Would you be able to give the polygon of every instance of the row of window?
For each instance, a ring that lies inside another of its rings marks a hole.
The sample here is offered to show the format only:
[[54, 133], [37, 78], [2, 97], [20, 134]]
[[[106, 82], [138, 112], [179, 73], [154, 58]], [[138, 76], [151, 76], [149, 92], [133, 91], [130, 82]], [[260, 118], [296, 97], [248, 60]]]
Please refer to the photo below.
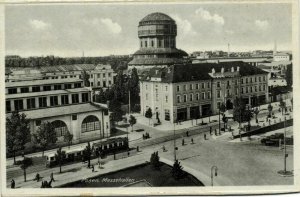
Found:
[[261, 91], [266, 91], [267, 87], [266, 85], [260, 85], [258, 86], [254, 86], [254, 87], [252, 86], [248, 87], [243, 87], [241, 90], [242, 95], [244, 93], [249, 93]]
[[[175, 47], [175, 42], [176, 42], [174, 38], [169, 39], [171, 40], [167, 39], [158, 39], [157, 41], [157, 45], [156, 47], [161, 48], [163, 47], [166, 48], [170, 47], [171, 48]], [[144, 40], [146, 41], [141, 40], [140, 43], [140, 47], [146, 47], [144, 48], [151, 47], [155, 47], [155, 40], [154, 42], [154, 40], [150, 40], [149, 45], [147, 40]]]
[[[82, 83], [80, 82], [76, 83], [74, 83], [60, 84], [49, 85], [37, 86], [32, 86], [31, 90], [30, 92], [30, 87], [21, 87], [19, 92], [22, 93], [36, 92], [47, 91], [55, 90], [70, 89], [72, 88], [72, 84], [74, 84], [74, 88], [80, 88], [82, 87]], [[8, 94], [17, 94], [18, 92], [18, 88], [8, 88]]]
[[[182, 97], [181, 95], [177, 95], [177, 103], [186, 102], [187, 102], [189, 98], [189, 100], [189, 102], [191, 102], [195, 100], [198, 101], [200, 100], [200, 94], [198, 93], [194, 95], [193, 93], [189, 94], [189, 97], [188, 96], [187, 94], [184, 94], [183, 96], [183, 100], [181, 99]], [[202, 92], [201, 94], [201, 98], [202, 100], [207, 99], [211, 99], [211, 92]], [[168, 99], [166, 95], [166, 101], [167, 103], [167, 99]]]
[[[58, 100], [58, 96], [50, 96], [50, 98], [49, 107], [47, 104], [47, 97], [38, 97], [38, 102], [36, 102], [36, 98], [18, 99], [12, 101], [8, 100], [6, 102], [6, 112], [10, 112], [12, 111], [11, 102], [13, 102], [15, 111], [25, 110], [24, 103], [25, 101], [26, 103], [26, 109], [33, 109], [51, 107], [58, 106], [59, 104]], [[61, 105], [75, 104], [79, 103], [79, 94], [72, 94], [71, 97], [71, 103], [69, 100], [69, 95], [61, 95]], [[87, 93], [82, 93], [82, 99], [81, 103], [84, 103], [89, 102], [89, 94]]]
[[244, 84], [245, 81], [246, 84], [249, 83], [257, 82], [258, 79], [258, 83], [259, 82], [263, 81], [261, 80], [266, 81], [266, 76], [261, 77], [260, 75], [259, 77], [255, 77], [243, 78], [241, 80], [241, 84]]
[[[99, 78], [101, 77], [101, 73], [97, 73], [99, 74], [90, 74], [90, 78], [93, 78], [94, 75], [96, 75], [98, 79]], [[106, 76], [106, 73], [102, 73], [103, 78], [107, 77]], [[107, 76], [110, 77], [111, 77], [111, 73], [107, 73]]]
[[[189, 90], [193, 90], [194, 89], [198, 90], [200, 88], [200, 84], [196, 83], [198, 84], [189, 84], [189, 86], [188, 85], [183, 85], [182, 88], [183, 91], [186, 91], [188, 87], [189, 87]], [[210, 82], [204, 83], [205, 82], [201, 83], [201, 87], [202, 89], [206, 88], [210, 88]], [[181, 86], [179, 85], [177, 85], [177, 91], [181, 91]]]

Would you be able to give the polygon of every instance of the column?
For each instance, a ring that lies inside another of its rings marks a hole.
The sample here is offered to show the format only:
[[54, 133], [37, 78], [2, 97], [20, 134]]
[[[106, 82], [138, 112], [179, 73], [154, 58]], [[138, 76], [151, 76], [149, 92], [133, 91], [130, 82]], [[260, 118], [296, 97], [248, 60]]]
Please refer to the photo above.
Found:
[[27, 99], [22, 99], [23, 103], [23, 109], [26, 110], [27, 108]]
[[191, 119], [190, 118], [190, 108], [191, 107], [187, 106], [187, 120]]
[[199, 112], [201, 118], [202, 116], [202, 105], [200, 103], [199, 108]]

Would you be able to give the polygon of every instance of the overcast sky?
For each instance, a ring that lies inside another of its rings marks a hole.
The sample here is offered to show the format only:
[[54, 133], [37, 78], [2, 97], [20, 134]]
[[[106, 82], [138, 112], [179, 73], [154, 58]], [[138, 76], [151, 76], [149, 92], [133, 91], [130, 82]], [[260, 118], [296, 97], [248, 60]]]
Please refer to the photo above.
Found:
[[132, 54], [138, 49], [139, 45], [137, 33], [138, 22], [147, 15], [153, 12], [162, 12], [170, 16], [176, 21], [178, 28], [177, 47], [188, 52], [203, 50], [227, 50], [227, 44], [230, 43], [230, 51], [248, 51], [257, 49], [270, 50], [274, 49], [274, 43], [276, 39], [278, 50], [291, 50], [292, 19], [291, 10], [291, 5], [287, 4], [225, 4], [169, 4], [165, 5], [151, 4], [136, 5], [130, 4], [117, 4], [69, 5], [17, 6], [6, 6], [5, 22], [6, 50], [7, 55], [14, 54], [24, 56], [38, 55], [77, 56], [82, 56], [82, 50], [86, 56], [101, 56], [113, 54]]

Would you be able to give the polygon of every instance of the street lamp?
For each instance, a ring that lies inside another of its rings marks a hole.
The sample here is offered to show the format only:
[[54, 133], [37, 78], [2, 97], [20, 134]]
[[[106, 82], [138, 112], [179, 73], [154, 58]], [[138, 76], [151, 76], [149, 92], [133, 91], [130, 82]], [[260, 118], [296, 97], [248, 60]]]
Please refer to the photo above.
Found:
[[[175, 125], [177, 121], [174, 120], [173, 136], [174, 138], [174, 162], [176, 162], [176, 144], [175, 131]], [[173, 120], [175, 117], [175, 112], [173, 112]]]
[[[216, 177], [217, 176], [217, 172], [218, 170], [217, 166], [212, 166], [211, 169], [211, 186], [213, 186], [213, 177], [215, 176]], [[214, 173], [213, 174], [213, 172], [214, 172]]]

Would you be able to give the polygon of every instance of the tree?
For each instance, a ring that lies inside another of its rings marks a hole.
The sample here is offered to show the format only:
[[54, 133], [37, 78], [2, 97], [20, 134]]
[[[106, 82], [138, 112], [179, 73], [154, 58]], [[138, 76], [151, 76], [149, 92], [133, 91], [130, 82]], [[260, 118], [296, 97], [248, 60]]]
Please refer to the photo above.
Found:
[[133, 115], [130, 115], [129, 121], [129, 125], [130, 124], [132, 128], [132, 133], [133, 131], [133, 125], [136, 124], [137, 120], [136, 119]]
[[123, 113], [121, 109], [121, 105], [120, 101], [119, 101], [115, 99], [111, 100], [108, 104], [108, 107], [109, 111], [113, 112], [111, 114], [111, 120], [115, 122], [118, 122], [122, 120], [122, 117]]
[[145, 117], [149, 119], [149, 124], [150, 126], [150, 121], [153, 115], [152, 112], [152, 111], [150, 107], [146, 110]]
[[251, 124], [250, 123], [251, 120], [253, 116], [253, 114], [250, 108], [249, 109], [249, 105], [246, 110], [244, 110], [242, 114], [243, 118], [243, 121], [248, 122], [248, 131], [250, 131]]
[[152, 152], [150, 159], [150, 164], [151, 164], [153, 168], [158, 169], [160, 169], [160, 163], [158, 153], [158, 151], [157, 151], [153, 153]]
[[176, 160], [173, 165], [173, 167], [171, 171], [172, 174], [175, 179], [178, 179], [182, 177], [184, 173], [183, 168], [178, 160]]
[[24, 182], [26, 182], [26, 169], [30, 166], [32, 165], [32, 159], [30, 158], [25, 157], [25, 155], [23, 155], [24, 158], [20, 166], [20, 167], [23, 171], [24, 178]]
[[90, 168], [90, 162], [93, 151], [91, 146], [90, 143], [89, 141], [86, 147], [83, 152], [84, 154], [84, 160], [87, 161], [88, 161], [88, 168]]
[[253, 113], [255, 114], [255, 118], [257, 122], [258, 121], [257, 117], [260, 111], [257, 107], [253, 110]]
[[272, 103], [269, 103], [268, 108], [269, 113], [268, 117], [271, 117], [272, 112], [273, 108], [274, 107], [270, 104]]
[[130, 91], [130, 103], [132, 109], [135, 106], [133, 105], [135, 105], [140, 103], [139, 94], [140, 90], [139, 83], [139, 79], [138, 75], [137, 70], [136, 68], [133, 68], [131, 72], [130, 79], [129, 77], [128, 84], [128, 91]]
[[243, 122], [242, 113], [245, 109], [245, 105], [241, 98], [236, 98], [234, 101], [233, 116], [233, 120], [239, 123], [239, 124]]
[[86, 74], [88, 73], [84, 70], [82, 73], [82, 79], [84, 83], [85, 88], [86, 87], [89, 87], [90, 85], [89, 78], [90, 78], [89, 74]]
[[48, 146], [55, 144], [57, 140], [57, 138], [56, 134], [55, 129], [51, 123], [49, 122], [43, 122], [37, 130], [36, 133], [33, 134], [33, 142], [39, 146], [42, 150], [42, 156], [44, 156], [44, 152]]
[[224, 103], [220, 103], [222, 104], [219, 106], [220, 113], [223, 113], [221, 114], [225, 113], [226, 109], [226, 107]]
[[14, 165], [16, 162], [15, 157], [16, 151], [24, 150], [25, 149], [25, 145], [30, 139], [30, 130], [29, 125], [30, 119], [27, 119], [25, 114], [24, 113], [20, 114], [19, 112], [15, 111], [13, 112], [12, 112], [11, 116], [6, 118], [6, 137], [7, 151], [13, 154], [14, 160]]
[[285, 74], [288, 89], [291, 89], [293, 85], [293, 68], [292, 64], [288, 64], [290, 65], [287, 65], [286, 74], [286, 76]]
[[63, 152], [61, 147], [59, 147], [55, 155], [55, 158], [59, 165], [60, 169], [60, 173], [62, 172], [61, 169], [62, 165], [64, 161], [64, 159], [66, 156], [66, 154], [64, 150]]
[[64, 141], [68, 143], [68, 144], [69, 149], [71, 144], [72, 146], [73, 134], [70, 133], [68, 129], [65, 133], [64, 137]]

